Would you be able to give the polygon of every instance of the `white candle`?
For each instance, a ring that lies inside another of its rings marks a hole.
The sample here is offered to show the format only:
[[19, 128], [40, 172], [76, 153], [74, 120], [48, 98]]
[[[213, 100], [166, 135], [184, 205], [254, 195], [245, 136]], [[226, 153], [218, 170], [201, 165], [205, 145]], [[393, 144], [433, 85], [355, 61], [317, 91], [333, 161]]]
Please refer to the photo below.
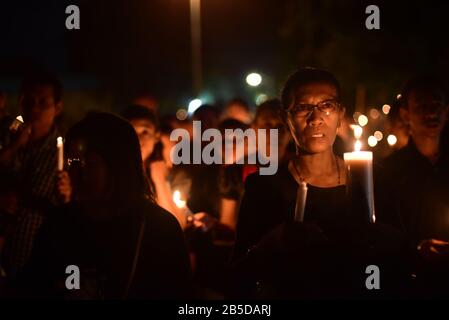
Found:
[[63, 146], [63, 139], [62, 137], [58, 137], [57, 140], [57, 170], [59, 171], [63, 171], [64, 167], [64, 163]]
[[295, 216], [294, 218], [296, 222], [303, 222], [304, 218], [305, 207], [307, 196], [307, 189], [308, 191], [307, 184], [303, 181], [301, 181], [298, 186], [295, 210]]
[[369, 213], [369, 221], [374, 224], [375, 218], [373, 176], [372, 164], [373, 158], [373, 153], [369, 151], [364, 151], [356, 150], [362, 145], [356, 142], [355, 147], [356, 151], [352, 152], [344, 153], [344, 159], [347, 170], [348, 186], [355, 183], [360, 184], [364, 191], [366, 196]]

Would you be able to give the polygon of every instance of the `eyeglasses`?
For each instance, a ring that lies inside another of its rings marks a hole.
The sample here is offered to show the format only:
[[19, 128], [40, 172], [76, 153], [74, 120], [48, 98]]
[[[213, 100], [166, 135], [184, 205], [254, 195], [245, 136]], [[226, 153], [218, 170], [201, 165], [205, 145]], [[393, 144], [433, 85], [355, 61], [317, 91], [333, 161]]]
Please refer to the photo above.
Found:
[[299, 104], [294, 106], [287, 110], [288, 113], [294, 117], [308, 117], [316, 109], [323, 113], [327, 116], [331, 115], [339, 109], [341, 104], [335, 99], [331, 99], [320, 102], [316, 105], [312, 104]]

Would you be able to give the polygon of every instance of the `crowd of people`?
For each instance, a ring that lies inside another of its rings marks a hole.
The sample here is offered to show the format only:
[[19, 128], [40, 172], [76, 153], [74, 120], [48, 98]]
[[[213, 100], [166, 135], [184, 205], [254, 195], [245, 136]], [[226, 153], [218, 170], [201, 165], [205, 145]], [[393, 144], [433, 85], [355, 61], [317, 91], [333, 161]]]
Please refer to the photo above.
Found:
[[[34, 73], [24, 78], [19, 95], [21, 121], [7, 112], [4, 93], [0, 97], [0, 298], [94, 299], [363, 298], [411, 298], [448, 297], [449, 271], [449, 164], [447, 129], [449, 95], [444, 80], [430, 74], [408, 80], [394, 105], [387, 128], [398, 137], [397, 150], [375, 158], [374, 173], [375, 224], [368, 219], [366, 195], [359, 187], [349, 188], [342, 154], [352, 148], [353, 136], [348, 131], [352, 120], [342, 99], [340, 83], [334, 75], [322, 69], [304, 68], [293, 73], [286, 81], [279, 98], [266, 101], [257, 106], [255, 111], [242, 99], [232, 99], [223, 109], [209, 104], [199, 107], [189, 119], [181, 120], [158, 109], [153, 100], [135, 99], [115, 114], [92, 111], [64, 133], [59, 121], [63, 112], [63, 87], [55, 76], [45, 72]], [[203, 129], [218, 128], [224, 140], [233, 138], [226, 129], [278, 130], [278, 140], [253, 144], [269, 153], [274, 142], [277, 146], [278, 170], [274, 175], [259, 175], [262, 163], [248, 163], [248, 156], [256, 151], [248, 140], [243, 140], [224, 164], [174, 164], [171, 152], [177, 142], [170, 139], [172, 130], [183, 128], [193, 135], [192, 121], [200, 121]], [[303, 222], [294, 219], [298, 187], [304, 183], [308, 186]], [[368, 290], [365, 284], [369, 264], [379, 266], [381, 286], [379, 290]], [[80, 271], [80, 289], [68, 289], [66, 267], [75, 265]], [[57, 169], [58, 156], [57, 139], [64, 137], [64, 161], [62, 169]]]

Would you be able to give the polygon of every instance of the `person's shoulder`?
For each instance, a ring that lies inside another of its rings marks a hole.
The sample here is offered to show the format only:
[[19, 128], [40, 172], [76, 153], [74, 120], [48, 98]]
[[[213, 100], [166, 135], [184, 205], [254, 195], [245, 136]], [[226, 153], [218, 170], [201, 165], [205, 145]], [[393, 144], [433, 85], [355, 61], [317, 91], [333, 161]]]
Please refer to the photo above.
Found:
[[172, 229], [179, 229], [180, 231], [180, 226], [176, 218], [171, 213], [159, 206], [155, 203], [147, 199], [144, 203], [144, 208], [143, 213], [148, 221], [150, 221], [151, 226], [157, 229], [165, 229], [163, 230]]

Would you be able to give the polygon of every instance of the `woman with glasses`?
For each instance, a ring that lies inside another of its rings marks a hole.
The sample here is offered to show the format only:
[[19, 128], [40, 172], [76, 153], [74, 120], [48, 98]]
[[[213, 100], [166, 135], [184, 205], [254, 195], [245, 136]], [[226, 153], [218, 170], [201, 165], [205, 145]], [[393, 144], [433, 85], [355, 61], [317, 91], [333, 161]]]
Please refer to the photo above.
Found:
[[[337, 132], [346, 110], [340, 101], [340, 85], [334, 76], [326, 71], [306, 67], [289, 76], [281, 95], [284, 118], [296, 146], [297, 154], [287, 165], [279, 167], [278, 172], [271, 176], [252, 175], [247, 178], [237, 226], [237, 236], [233, 259], [237, 266], [235, 275], [239, 281], [239, 289], [247, 295], [253, 294], [257, 288], [253, 286], [255, 282], [264, 284], [263, 289], [259, 288], [259, 295], [269, 292], [270, 296], [304, 296], [308, 297], [333, 296], [335, 287], [339, 293], [344, 291], [339, 282], [348, 278], [341, 275], [334, 277], [335, 269], [350, 273], [351, 268], [338, 268], [340, 263], [346, 263], [333, 247], [339, 243], [348, 241], [360, 233], [359, 241], [364, 241], [360, 237], [368, 236], [368, 231], [361, 232], [368, 224], [363, 194], [357, 194], [357, 189], [351, 198], [346, 194], [346, 178], [344, 161], [333, 153], [333, 146]], [[297, 210], [298, 188], [306, 186], [307, 192], [302, 221], [294, 220]], [[364, 286], [361, 281], [353, 286]], [[267, 282], [273, 286], [267, 291]], [[250, 278], [252, 283], [245, 281]]]

